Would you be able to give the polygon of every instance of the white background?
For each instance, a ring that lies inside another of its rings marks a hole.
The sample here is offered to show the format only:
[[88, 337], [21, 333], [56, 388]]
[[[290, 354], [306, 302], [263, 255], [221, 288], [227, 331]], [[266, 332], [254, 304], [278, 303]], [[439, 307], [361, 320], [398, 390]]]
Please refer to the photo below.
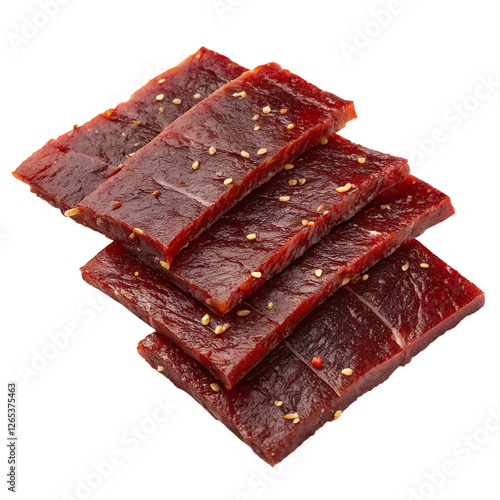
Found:
[[[3, 402], [8, 379], [18, 381], [18, 499], [115, 498], [172, 498], [218, 500], [289, 498], [411, 499], [499, 499], [500, 422], [493, 426], [491, 415], [500, 413], [498, 237], [500, 79], [498, 9], [494, 0], [459, 1], [455, 0], [299, 1], [244, 0], [154, 1], [53, 0], [51, 15], [43, 15], [42, 0], [5, 1], [1, 18], [1, 106], [0, 229], [2, 333], [1, 361]], [[487, 306], [438, 341], [380, 387], [360, 399], [336, 422], [327, 425], [279, 467], [271, 469], [194, 401], [148, 367], [136, 352], [136, 344], [151, 329], [113, 301], [101, 301], [101, 295], [82, 281], [78, 268], [108, 243], [105, 238], [66, 219], [13, 178], [10, 172], [46, 141], [122, 101], [147, 80], [180, 61], [203, 44], [250, 68], [272, 60], [342, 97], [355, 100], [359, 118], [345, 127], [345, 137], [385, 152], [410, 157], [414, 173], [451, 195], [457, 214], [429, 232], [420, 240], [487, 293]], [[111, 471], [95, 472], [95, 465], [111, 459], [121, 457]], [[65, 347], [54, 352], [54, 335], [69, 338]], [[0, 458], [3, 479], [6, 471], [7, 450], [2, 444]], [[21, 371], [35, 363], [36, 373], [28, 376]], [[158, 398], [171, 406], [167, 419]], [[27, 33], [26, 22], [40, 25]], [[135, 429], [142, 427], [140, 439], [132, 437]], [[77, 487], [90, 480], [92, 490]], [[7, 434], [4, 416], [0, 436]], [[2, 478], [2, 498], [7, 485]]]

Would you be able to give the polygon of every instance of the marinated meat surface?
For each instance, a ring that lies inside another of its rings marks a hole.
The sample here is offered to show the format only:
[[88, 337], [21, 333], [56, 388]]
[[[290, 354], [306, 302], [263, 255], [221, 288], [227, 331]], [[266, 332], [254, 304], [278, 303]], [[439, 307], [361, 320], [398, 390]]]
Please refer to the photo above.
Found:
[[292, 331], [295, 326], [341, 286], [392, 253], [405, 242], [419, 235], [427, 228], [445, 219], [454, 212], [449, 197], [424, 182], [410, 176], [403, 181], [385, 191], [354, 217], [338, 227], [279, 274], [272, 278], [246, 301], [226, 315], [214, 313], [205, 306], [173, 285], [157, 272], [144, 265], [118, 243], [112, 243], [82, 268], [83, 279], [118, 301], [175, 343], [204, 366], [228, 388], [235, 385]]
[[[164, 267], [168, 268], [181, 249], [249, 193], [268, 180], [288, 163], [345, 125], [355, 114], [352, 102], [343, 100], [310, 84], [274, 63], [270, 63], [247, 72], [224, 86], [181, 116], [152, 141], [126, 161], [119, 174], [108, 179], [79, 204], [79, 215], [88, 226], [101, 232], [112, 239], [120, 241], [132, 251], [157, 257]], [[261, 130], [254, 130], [258, 122]]]
[[[111, 175], [118, 172], [127, 158], [152, 140], [167, 126], [189, 109], [220, 87], [239, 76], [246, 70], [229, 59], [215, 52], [202, 48], [198, 52], [190, 56], [177, 66], [157, 76], [133, 94], [129, 101], [120, 104], [115, 108], [97, 116], [88, 122], [47, 143], [24, 162], [14, 173], [15, 177], [31, 185], [31, 190], [53, 205], [64, 211], [74, 207], [93, 191]], [[177, 98], [183, 102], [178, 106], [171, 101]], [[161, 95], [165, 97], [160, 101], [155, 99]]]
[[[336, 420], [345, 409], [361, 395], [381, 383], [414, 354], [484, 305], [484, 293], [448, 266], [417, 241], [412, 241], [368, 271], [368, 278], [342, 288], [299, 324], [292, 335], [284, 341], [232, 390], [220, 386], [208, 371], [159, 332], [151, 334], [139, 344], [138, 351], [154, 369], [159, 371], [195, 399], [216, 418], [222, 422], [270, 465], [276, 465], [329, 420]], [[429, 268], [420, 267], [421, 262], [429, 263]], [[439, 290], [443, 293], [438, 297], [434, 294]], [[322, 361], [318, 367], [317, 358]], [[389, 292], [391, 299], [386, 301]]]
[[[312, 148], [265, 184], [246, 197], [178, 255], [167, 272], [150, 254], [138, 255], [145, 263], [166, 274], [171, 281], [215, 311], [225, 314], [263, 285], [267, 279], [280, 272], [330, 231], [332, 227], [348, 219], [385, 189], [409, 175], [409, 168], [406, 160], [377, 152], [355, 144], [337, 135], [332, 135], [326, 144]], [[252, 277], [252, 272], [261, 273], [259, 278]]]

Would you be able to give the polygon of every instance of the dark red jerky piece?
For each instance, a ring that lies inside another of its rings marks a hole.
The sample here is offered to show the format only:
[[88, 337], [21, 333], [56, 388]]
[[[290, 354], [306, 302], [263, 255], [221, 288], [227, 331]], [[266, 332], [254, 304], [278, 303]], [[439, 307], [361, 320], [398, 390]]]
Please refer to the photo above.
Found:
[[[363, 300], [370, 304], [377, 313], [385, 318], [392, 327], [399, 332], [401, 341], [405, 346], [407, 362], [445, 331], [454, 327], [461, 318], [476, 311], [484, 304], [484, 293], [417, 241], [413, 241], [385, 260], [383, 266], [376, 266], [370, 271], [368, 280], [352, 284], [352, 289]], [[429, 268], [421, 267], [420, 263], [429, 264]]]
[[60, 150], [52, 146], [50, 142], [34, 153], [19, 166], [13, 174], [17, 179], [28, 184], [38, 175], [55, 163], [63, 154]]
[[[130, 120], [138, 121], [143, 125], [159, 133], [168, 125], [223, 85], [240, 76], [247, 69], [235, 63], [226, 57], [202, 47], [199, 51], [185, 59], [177, 66], [157, 76], [140, 89], [134, 93], [129, 101], [119, 104], [110, 115], [111, 119]], [[173, 99], [180, 99], [182, 104], [173, 104]], [[165, 96], [160, 102], [156, 98], [161, 95]], [[195, 98], [196, 94], [200, 94], [200, 98]]]
[[[285, 346], [280, 346], [269, 356], [268, 361], [257, 367], [241, 384], [229, 391], [224, 389], [218, 392], [214, 391], [211, 386], [215, 382], [213, 378], [201, 365], [159, 334], [151, 334], [138, 345], [139, 352], [153, 368], [164, 367], [163, 373], [178, 387], [186, 391], [199, 402], [215, 417], [252, 448], [254, 452], [271, 465], [277, 464], [326, 422], [332, 418], [331, 408], [342, 406], [334, 391], [299, 360], [293, 357]], [[298, 412], [301, 421], [297, 424], [283, 416]], [[283, 401], [283, 406], [276, 407], [275, 401]], [[297, 390], [291, 391], [291, 386]]]
[[[343, 127], [347, 121], [355, 117], [353, 105], [306, 82], [276, 64], [272, 63], [247, 72], [223, 87], [183, 115], [163, 131], [158, 137], [128, 160], [119, 175], [111, 178], [79, 204], [82, 219], [91, 227], [113, 239], [117, 239], [134, 251], [139, 247], [169, 265], [185, 244], [205, 230], [223, 214], [254, 189], [268, 180], [281, 169], [283, 165], [320, 142], [322, 138]], [[281, 114], [266, 116], [267, 124], [275, 132], [264, 139], [253, 131], [252, 116], [270, 101], [292, 103], [296, 126], [291, 132], [283, 123]], [[145, 178], [165, 186], [162, 205], [155, 204], [155, 216], [141, 217], [141, 212], [153, 204], [149, 194], [137, 195], [144, 188]], [[140, 244], [130, 242], [126, 235], [135, 227], [141, 228]], [[115, 200], [122, 202], [120, 211], [113, 211], [109, 208]], [[246, 98], [232, 96], [244, 88], [248, 89]], [[181, 215], [184, 203], [190, 212], [187, 218]], [[200, 167], [195, 171], [190, 167], [194, 161], [200, 161]], [[248, 151], [250, 159], [241, 155], [241, 151]], [[233, 179], [229, 184], [223, 184], [224, 179]], [[216, 154], [210, 153], [210, 147], [216, 148]], [[103, 219], [104, 225], [96, 224]], [[254, 87], [261, 93], [253, 92]], [[264, 95], [269, 97], [264, 103]]]
[[[140, 259], [168, 274], [170, 280], [215, 311], [226, 313], [260, 287], [265, 281], [282, 270], [330, 231], [331, 227], [351, 217], [385, 189], [409, 174], [408, 161], [370, 150], [354, 144], [338, 135], [329, 138], [329, 143], [311, 149], [294, 162], [294, 168], [282, 171], [265, 184], [245, 198], [193, 242], [173, 262], [169, 272], [147, 254]], [[189, 180], [203, 174], [203, 168], [186, 176], [184, 168], [181, 177]], [[350, 182], [353, 187], [345, 193], [338, 193], [335, 189]], [[257, 279], [251, 276], [252, 271], [262, 272], [262, 277]], [[280, 196], [291, 196], [290, 201], [280, 201]], [[255, 233], [256, 239], [249, 241], [246, 236]], [[162, 186], [148, 186], [149, 191]], [[359, 158], [365, 158], [365, 163], [358, 163]], [[203, 177], [203, 185], [211, 180]], [[290, 180], [295, 182], [294, 187], [289, 184]]]
[[[135, 123], [125, 121], [111, 120], [104, 114], [94, 118], [82, 126], [78, 127], [54, 140], [50, 144], [62, 151], [76, 151], [110, 164], [116, 166], [124, 163], [130, 155], [147, 144], [156, 137], [157, 133]], [[104, 177], [101, 182], [105, 181]]]
[[[402, 363], [404, 356], [403, 349], [393, 337], [392, 330], [369, 308], [364, 304], [349, 290], [344, 288], [339, 290], [329, 299], [316, 309], [300, 323], [285, 343], [304, 362], [310, 361], [315, 356], [319, 356], [323, 361], [321, 368], [316, 373], [334, 389], [338, 395], [351, 402], [367, 390], [366, 383], [371, 387], [383, 381]], [[351, 375], [341, 373], [346, 369], [353, 370]]]
[[[386, 190], [347, 222], [335, 228], [317, 244], [286, 268], [283, 272], [267, 282], [247, 300], [254, 308], [273, 321], [282, 325], [285, 330], [289, 331], [303, 318], [342, 285], [344, 280], [354, 278], [380, 260], [388, 256], [405, 242], [421, 234], [425, 229], [438, 223], [454, 213], [449, 197], [426, 183], [411, 176]], [[274, 308], [268, 309], [268, 302], [273, 302]], [[321, 277], [316, 276], [317, 269], [322, 271]], [[390, 205], [391, 209], [381, 207]]]
[[[254, 311], [247, 317], [239, 317], [234, 311], [225, 316], [208, 311], [202, 304], [169, 283], [156, 272], [140, 263], [133, 255], [123, 249], [120, 245], [113, 243], [107, 247], [82, 269], [83, 276], [86, 281], [121, 303], [140, 318], [155, 328], [167, 332], [171, 339], [184, 348], [190, 355], [203, 364], [211, 366], [218, 379], [227, 380], [240, 377], [240, 371], [248, 372], [248, 364], [253, 364], [253, 360], [247, 358], [256, 355], [262, 359], [270, 350], [268, 343], [270, 333], [280, 327]], [[216, 326], [222, 326], [230, 322], [230, 329], [220, 335], [215, 334]], [[208, 325], [202, 326], [201, 319], [210, 312], [210, 320]], [[252, 310], [248, 305], [243, 304], [241, 309]], [[229, 353], [241, 353], [232, 357], [226, 355]], [[248, 335], [250, 324], [252, 335]]]
[[[362, 299], [348, 286], [338, 292], [298, 325], [294, 333], [264, 360], [233, 389], [216, 392], [210, 387], [215, 381], [207, 370], [159, 333], [152, 334], [139, 343], [138, 351], [153, 368], [163, 367], [162, 373], [189, 394], [244, 441], [262, 458], [271, 465], [277, 464], [320, 428], [328, 420], [337, 418], [355, 399], [384, 381], [404, 360], [404, 352], [396, 340], [402, 338], [402, 332], [394, 329], [375, 306], [385, 295], [384, 291], [373, 292], [369, 297], [377, 299], [372, 303], [367, 301], [367, 293]], [[382, 281], [382, 277], [392, 284], [391, 294], [408, 304], [421, 301], [421, 290], [434, 289], [438, 281], [428, 273], [417, 277], [418, 287], [410, 287], [401, 276], [400, 262], [418, 263], [425, 255], [426, 262], [433, 263], [436, 276], [448, 276], [447, 282], [457, 286], [453, 295], [446, 293], [427, 302], [420, 302], [421, 313], [425, 318], [435, 317], [436, 321], [424, 321], [413, 331], [407, 330], [406, 338], [412, 338], [406, 349], [418, 343], [422, 348], [473, 312], [481, 307], [484, 301], [483, 293], [417, 242], [412, 242], [395, 252], [389, 261], [382, 261], [369, 271], [369, 280], [358, 283], [360, 288], [365, 287], [373, 276], [378, 286]], [[395, 299], [386, 309], [398, 325], [412, 324], [413, 311], [399, 306]], [[314, 352], [324, 360], [320, 369], [310, 365], [310, 357]], [[297, 413], [300, 419], [299, 423], [283, 419], [284, 414]], [[352, 376], [341, 374], [344, 368], [352, 368]], [[450, 311], [445, 320], [440, 311]], [[282, 401], [283, 405], [276, 407], [274, 401]]]
[[[60, 208], [62, 212], [75, 206], [80, 200], [99, 186], [107, 175], [115, 168], [99, 160], [74, 151], [60, 153], [59, 158], [53, 162], [51, 166], [31, 180], [31, 190], [50, 203]], [[84, 176], [85, 182], [81, 183]], [[59, 195], [55, 193], [64, 193]]]
[[[72, 200], [74, 206], [97, 187], [95, 161], [78, 156], [79, 161], [78, 165], [69, 164], [66, 170], [54, 165], [63, 152], [76, 151], [118, 168], [133, 153], [152, 140], [164, 128], [207, 95], [242, 73], [246, 70], [227, 58], [203, 48], [177, 66], [152, 80], [133, 95], [130, 100], [114, 109], [97, 116], [85, 124], [55, 139], [51, 140], [29, 158], [14, 172], [14, 176], [20, 180], [32, 184], [32, 190], [53, 205], [66, 210], [67, 204], [59, 204], [60, 200]], [[163, 91], [174, 90], [183, 101], [181, 106], [177, 106], [170, 101], [169, 106], [156, 100], [160, 79], [166, 79], [162, 84]], [[66, 176], [72, 177], [72, 182], [77, 180], [74, 174], [76, 170], [80, 176], [80, 192], [81, 197], [77, 198], [75, 188], [70, 193], [65, 191], [68, 183]], [[44, 181], [50, 173], [37, 180], [37, 177], [49, 168], [53, 173], [56, 168], [59, 173], [51, 179], [50, 186]], [[102, 170], [101, 183], [121, 169], [111, 168]], [[202, 96], [198, 101], [191, 93], [190, 86], [196, 87]], [[162, 114], [159, 109], [161, 105], [165, 109]]]
[[[145, 304], [149, 304], [146, 314], [156, 330], [166, 335], [188, 353], [201, 362], [227, 387], [232, 387], [286, 337], [301, 320], [338, 289], [346, 276], [353, 278], [389, 254], [406, 241], [420, 234], [428, 227], [444, 219], [452, 213], [452, 206], [448, 197], [422, 181], [413, 182], [416, 178], [410, 177], [391, 190], [390, 195], [384, 193], [352, 219], [335, 229], [332, 234], [338, 232], [342, 243], [337, 247], [334, 239], [322, 240], [281, 273], [274, 277], [235, 310], [251, 310], [250, 316], [236, 318], [234, 310], [227, 315], [216, 314], [166, 280], [161, 274], [151, 270], [130, 255], [123, 247], [116, 243], [111, 244], [81, 269], [85, 281], [113, 297], [118, 293], [120, 302], [133, 312], [146, 309]], [[384, 225], [380, 217], [380, 200], [392, 203], [392, 209], [383, 211], [388, 232], [373, 236], [369, 234], [370, 220], [379, 228]], [[230, 324], [228, 330], [219, 336], [214, 334], [215, 326]], [[201, 319], [206, 313], [210, 315], [212, 323], [208, 326], [201, 325]], [[323, 274], [319, 279], [313, 272], [320, 267], [319, 263], [323, 265]], [[409, 193], [419, 193], [420, 201], [416, 195], [410, 203], [406, 201]], [[143, 280], [133, 280], [133, 271], [138, 271]], [[269, 302], [273, 302], [273, 309], [268, 309]], [[393, 218], [399, 221], [399, 226], [392, 222]], [[154, 278], [154, 287], [148, 284]]]

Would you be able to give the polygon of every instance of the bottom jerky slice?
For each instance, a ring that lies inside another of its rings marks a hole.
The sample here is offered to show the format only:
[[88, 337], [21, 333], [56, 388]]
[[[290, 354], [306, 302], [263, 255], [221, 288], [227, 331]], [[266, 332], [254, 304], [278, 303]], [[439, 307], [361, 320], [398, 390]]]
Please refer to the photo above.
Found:
[[453, 211], [449, 198], [428, 184], [411, 176], [386, 190], [355, 216], [345, 223], [334, 228], [329, 234], [283, 271], [268, 281], [246, 301], [226, 315], [215, 314], [202, 304], [167, 281], [163, 276], [145, 266], [116, 242], [108, 246], [82, 268], [83, 279], [119, 302], [149, 324], [155, 330], [165, 335], [204, 366], [228, 388], [233, 387], [289, 334], [302, 319], [343, 285], [390, 254], [404, 243], [420, 235], [425, 229], [447, 218]]
[[[437, 338], [484, 305], [484, 293], [452, 269], [414, 239], [369, 271], [367, 279], [344, 287], [301, 322], [292, 335], [275, 350], [232, 390], [221, 388], [207, 370], [162, 335], [154, 332], [139, 344], [138, 351], [152, 367], [159, 370], [177, 386], [187, 392], [246, 443], [263, 459], [271, 465], [279, 463], [326, 422], [337, 418], [356, 399], [388, 378], [393, 371]], [[320, 365], [310, 362], [316, 357], [321, 359]]]

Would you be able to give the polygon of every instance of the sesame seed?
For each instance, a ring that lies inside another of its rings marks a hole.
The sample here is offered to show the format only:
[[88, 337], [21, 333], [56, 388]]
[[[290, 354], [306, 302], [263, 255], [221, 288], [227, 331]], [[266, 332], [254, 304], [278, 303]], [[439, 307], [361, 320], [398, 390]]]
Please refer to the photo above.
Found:
[[321, 269], [317, 269], [314, 273], [318, 278], [322, 276], [323, 272], [323, 270]]
[[283, 401], [275, 401], [275, 406], [279, 407], [283, 405]]
[[313, 221], [309, 221], [308, 224], [308, 226], [312, 226], [316, 223]]
[[341, 416], [342, 412], [342, 410], [337, 410], [334, 414], [334, 420], [336, 420]]
[[234, 93], [233, 96], [233, 97], [237, 97], [246, 98], [247, 95], [245, 91], [242, 91], [238, 93]]
[[306, 178], [299, 178], [298, 182], [299, 182], [300, 185], [304, 185], [306, 182]]
[[210, 317], [209, 314], [206, 314], [202, 317], [201, 322], [203, 326], [207, 326], [208, 325], [210, 321]]
[[366, 160], [365, 157], [359, 157], [357, 160], [358, 162], [362, 164], [365, 163]]
[[112, 209], [116, 209], [120, 207], [121, 206], [121, 202], [117, 201], [115, 201], [112, 205]]
[[362, 280], [365, 281], [369, 278], [369, 275], [368, 274], [364, 274], [362, 277]]
[[138, 252], [142, 252], [142, 249], [139, 247], [136, 248]]
[[309, 221], [305, 219], [302, 220], [302, 225], [305, 226], [307, 226]]
[[80, 211], [78, 207], [76, 207], [65, 211], [64, 214], [67, 217], [71, 217], [75, 216], [80, 215]]
[[262, 273], [257, 271], [254, 271], [250, 273], [252, 277], [256, 278], [260, 278], [262, 277]]
[[288, 182], [290, 186], [296, 186], [298, 182], [296, 179], [291, 179], [293, 180], [289, 180]]
[[298, 413], [291, 413], [283, 416], [283, 418], [289, 420], [293, 420], [299, 417]]
[[210, 385], [211, 389], [215, 392], [220, 392], [221, 390], [220, 386], [216, 383], [211, 383]]
[[369, 232], [370, 235], [375, 236], [381, 235], [383, 233], [376, 231], [373, 230]]
[[135, 234], [133, 231], [129, 236], [130, 239], [134, 239], [135, 238]]
[[269, 302], [267, 306], [267, 309], [270, 310], [274, 307], [274, 306], [273, 302]]
[[220, 334], [224, 332], [224, 327], [222, 325], [218, 325], [215, 329], [215, 331], [214, 329], [215, 334]]
[[165, 97], [164, 94], [160, 94], [156, 96], [156, 100], [158, 101], [162, 101], [164, 98]]
[[350, 282], [350, 278], [344, 278], [342, 282], [342, 286], [348, 285], [347, 284]]
[[137, 276], [135, 277], [139, 276], [139, 272], [135, 271], [137, 272], [134, 272], [134, 276]]
[[241, 153], [241, 157], [242, 156], [245, 158], [250, 158], [250, 154], [249, 153], [245, 151], [241, 151], [240, 155]]
[[255, 121], [259, 119], [260, 117], [260, 115], [259, 114], [255, 114], [252, 118], [253, 121]]
[[349, 191], [352, 187], [352, 184], [350, 183], [348, 183], [343, 186], [335, 188], [337, 192], [342, 193]]
[[408, 203], [411, 202], [413, 198], [412, 195], [408, 195], [406, 200]]
[[194, 163], [193, 161], [192, 168], [193, 170], [197, 170], [200, 165], [200, 162], [199, 161], [195, 161]]
[[323, 138], [321, 141], [321, 145], [324, 145], [328, 144], [328, 138]]
[[261, 127], [257, 125], [252, 129], [255, 131], [261, 130], [260, 129]]
[[281, 201], [285, 202], [290, 200], [292, 198], [289, 196], [281, 196], [279, 199], [279, 201]]
[[194, 94], [194, 99], [199, 99], [201, 98], [201, 94], [199, 93]]
[[253, 234], [248, 234], [246, 237], [247, 239], [251, 241], [256, 239], [257, 237], [257, 235], [252, 233]]
[[250, 310], [241, 310], [236, 312], [239, 317], [244, 317], [248, 316], [251, 312]]
[[263, 108], [262, 111], [266, 114], [270, 113], [271, 111], [271, 107], [269, 106], [267, 106]]
[[133, 231], [135, 234], [143, 236], [145, 235], [144, 231], [138, 228], [134, 228]]
[[284, 169], [286, 170], [290, 170], [294, 168], [294, 165], [292, 164], [285, 164]]
[[259, 149], [257, 153], [258, 155], [262, 155], [266, 153], [267, 153], [267, 149], [266, 148], [262, 148], [260, 149]]
[[347, 376], [351, 376], [353, 374], [353, 370], [350, 368], [345, 368], [340, 372], [344, 375]]
[[212, 146], [209, 149], [209, 153], [210, 155], [214, 155], [216, 152], [216, 148]]
[[166, 81], [163, 77], [162, 79], [158, 80], [158, 84], [161, 84], [165, 82]]
[[430, 267], [428, 263], [420, 263], [420, 267], [423, 268], [428, 268]]
[[160, 106], [159, 108], [159, 112], [162, 113], [164, 112], [164, 108]]
[[287, 125], [287, 128], [291, 130], [296, 126], [292, 123], [291, 123]]
[[293, 424], [296, 424], [300, 422], [300, 418], [298, 417], [294, 419], [293, 420]]
[[389, 204], [382, 204], [381, 206], [380, 204], [380, 208], [381, 210], [388, 209], [386, 210], [391, 210], [391, 208]]
[[409, 264], [407, 263], [403, 265], [402, 268], [403, 271], [407, 271], [409, 268]]
[[164, 261], [161, 261], [160, 259], [160, 265], [166, 269], [169, 270], [170, 268], [170, 264]]
[[317, 208], [316, 212], [317, 210], [317, 212], [321, 211], [324, 207], [323, 203], [322, 205], [321, 203]]
[[280, 108], [280, 113], [282, 114], [286, 114], [288, 110], [286, 108], [282, 108], [281, 110]]
[[126, 156], [130, 157], [134, 156], [135, 153], [133, 152], [129, 154]]
[[176, 98], [172, 100], [172, 104], [173, 103], [177, 105], [180, 105], [182, 102], [182, 100], [178, 98]]
[[158, 372], [160, 372], [164, 371], [164, 367], [162, 366], [158, 366], [157, 369]]
[[223, 184], [227, 186], [228, 185], [232, 183], [233, 181], [233, 179], [232, 178], [228, 178], [224, 180], [223, 183]]

